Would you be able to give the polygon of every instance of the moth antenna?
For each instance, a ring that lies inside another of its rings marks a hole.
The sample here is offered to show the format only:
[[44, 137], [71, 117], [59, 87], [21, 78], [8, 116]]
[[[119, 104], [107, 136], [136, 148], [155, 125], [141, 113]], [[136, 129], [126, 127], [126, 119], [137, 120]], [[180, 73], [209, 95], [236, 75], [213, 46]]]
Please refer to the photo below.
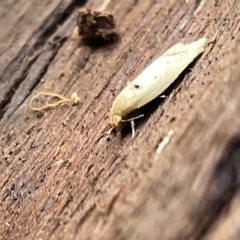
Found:
[[142, 115], [136, 116], [136, 117], [124, 120], [120, 120], [123, 122], [131, 122], [142, 117], [144, 117], [144, 114], [140, 114]]

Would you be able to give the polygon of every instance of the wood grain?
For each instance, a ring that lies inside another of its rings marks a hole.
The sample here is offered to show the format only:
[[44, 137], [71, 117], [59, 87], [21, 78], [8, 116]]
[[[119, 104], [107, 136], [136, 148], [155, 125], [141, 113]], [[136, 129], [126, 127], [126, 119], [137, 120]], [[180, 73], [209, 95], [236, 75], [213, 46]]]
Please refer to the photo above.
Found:
[[[84, 7], [98, 10], [102, 8], [114, 15], [121, 39], [118, 43], [97, 48], [87, 46], [70, 37], [76, 25], [77, 3], [69, 0], [55, 1], [21, 1], [0, 6], [1, 29], [0, 36], [0, 119], [0, 176], [0, 232], [2, 239], [163, 239], [239, 239], [239, 218], [236, 214], [239, 203], [239, 138], [240, 117], [239, 71], [240, 39], [239, 28], [240, 8], [237, 0], [182, 1], [97, 1], [89, 0]], [[130, 127], [116, 135], [105, 135], [109, 128], [109, 109], [115, 97], [127, 83], [137, 76], [150, 62], [174, 44], [181, 41], [190, 42], [204, 36], [216, 40], [208, 44], [204, 54], [191, 65], [165, 93], [166, 99], [158, 98], [140, 110], [146, 116], [136, 122], [136, 137], [132, 140]], [[77, 106], [65, 105], [40, 113], [32, 112], [28, 105], [30, 98], [38, 91], [52, 91], [69, 97], [74, 91], [80, 95], [81, 101]], [[171, 129], [175, 132], [161, 153], [156, 150]]]

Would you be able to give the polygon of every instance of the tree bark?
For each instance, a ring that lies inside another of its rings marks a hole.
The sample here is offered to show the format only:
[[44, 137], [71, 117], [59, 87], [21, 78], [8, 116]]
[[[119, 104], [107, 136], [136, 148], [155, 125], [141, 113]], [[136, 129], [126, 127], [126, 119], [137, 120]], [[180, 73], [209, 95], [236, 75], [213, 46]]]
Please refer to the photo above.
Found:
[[[218, 0], [135, 1], [82, 1], [73, 2], [69, 0], [37, 1], [22, 1], [13, 2], [0, 4], [0, 120], [0, 164], [0, 220], [0, 234], [2, 239], [157, 239], [165, 240], [180, 239], [239, 239], [240, 209], [239, 191], [240, 169], [240, 97], [239, 90], [240, 68], [240, 10], [239, 1]], [[145, 117], [136, 121], [136, 136], [132, 139], [129, 125], [120, 133], [108, 135], [109, 125], [109, 110], [116, 95], [154, 59], [177, 42], [191, 42], [204, 36], [209, 38], [209, 43], [205, 51], [176, 81], [165, 93], [166, 99], [158, 98], [141, 109]], [[71, 37], [76, 24], [77, 11], [80, 6], [113, 14], [121, 40], [113, 44], [107, 44], [101, 47], [90, 47]], [[31, 97], [41, 91], [49, 91], [67, 96], [77, 91], [81, 99], [78, 105], [65, 104], [46, 111], [34, 112], [28, 106]]]

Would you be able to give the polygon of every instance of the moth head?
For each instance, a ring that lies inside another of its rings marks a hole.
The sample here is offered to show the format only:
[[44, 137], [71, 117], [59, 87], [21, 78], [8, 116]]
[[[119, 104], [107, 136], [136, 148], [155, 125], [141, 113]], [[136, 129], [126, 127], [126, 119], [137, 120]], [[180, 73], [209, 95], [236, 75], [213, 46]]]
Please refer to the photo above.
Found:
[[111, 119], [111, 122], [110, 122], [113, 128], [117, 130], [121, 130], [122, 126], [123, 128], [123, 124], [122, 117], [119, 115], [113, 115]]
[[123, 119], [122, 116], [121, 116], [117, 114], [115, 115], [113, 115], [111, 119], [111, 122], [110, 123], [115, 130], [119, 131], [127, 124], [125, 123], [131, 122], [144, 116], [143, 114], [137, 116], [132, 118], [127, 119]]

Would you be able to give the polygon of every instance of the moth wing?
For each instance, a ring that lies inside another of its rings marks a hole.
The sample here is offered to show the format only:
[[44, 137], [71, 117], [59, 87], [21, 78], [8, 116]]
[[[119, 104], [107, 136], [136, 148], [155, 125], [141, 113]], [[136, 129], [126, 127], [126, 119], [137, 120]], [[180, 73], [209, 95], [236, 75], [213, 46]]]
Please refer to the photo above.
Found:
[[166, 90], [176, 79], [182, 72], [198, 55], [204, 51], [204, 47], [206, 43], [207, 39], [206, 38], [202, 38], [198, 40], [189, 44], [178, 43], [173, 46], [151, 64], [133, 81], [121, 92], [121, 96], [122, 100], [125, 104], [127, 112], [143, 106], [158, 96]]
[[136, 109], [142, 107], [165, 91], [176, 79], [181, 73], [198, 55], [204, 51], [204, 47], [206, 43], [207, 39], [206, 38], [202, 38], [198, 40], [189, 44], [178, 43], [173, 46], [165, 52], [145, 69], [140, 75], [123, 89], [119, 94], [112, 105], [111, 114], [113, 116], [117, 114], [124, 116]]

